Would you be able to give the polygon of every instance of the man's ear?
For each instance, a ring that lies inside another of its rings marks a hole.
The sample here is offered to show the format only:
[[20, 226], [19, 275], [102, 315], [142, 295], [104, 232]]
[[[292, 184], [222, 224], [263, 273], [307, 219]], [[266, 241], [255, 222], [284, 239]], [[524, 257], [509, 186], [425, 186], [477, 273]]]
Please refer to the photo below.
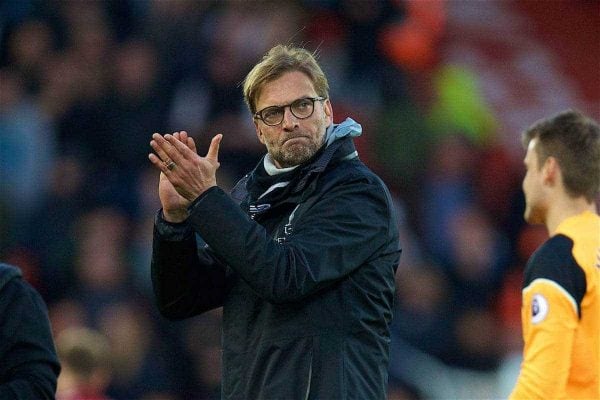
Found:
[[264, 137], [262, 131], [260, 130], [259, 123], [255, 118], [254, 120], [255, 130], [259, 141], [263, 144], [265, 144]]
[[326, 126], [328, 126], [333, 123], [333, 112], [331, 103], [329, 99], [326, 99], [324, 102], [324, 110], [328, 120], [326, 124]]
[[560, 177], [561, 172], [558, 162], [555, 157], [549, 156], [545, 161], [542, 167], [543, 182], [552, 186], [556, 185]]

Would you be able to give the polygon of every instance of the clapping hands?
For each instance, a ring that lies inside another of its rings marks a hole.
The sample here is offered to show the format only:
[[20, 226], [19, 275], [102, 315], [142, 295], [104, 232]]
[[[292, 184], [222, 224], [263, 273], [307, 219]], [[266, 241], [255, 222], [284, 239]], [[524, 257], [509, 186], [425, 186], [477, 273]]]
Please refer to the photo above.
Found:
[[155, 167], [161, 171], [159, 182], [159, 195], [165, 219], [170, 222], [181, 222], [187, 218], [188, 214], [187, 207], [199, 196], [211, 187], [216, 186], [216, 172], [220, 165], [218, 159], [219, 146], [223, 136], [222, 134], [215, 135], [212, 139], [206, 157], [199, 156], [193, 139], [184, 131], [171, 134], [161, 135], [154, 132], [150, 145], [157, 154], [149, 153], [149, 159]]

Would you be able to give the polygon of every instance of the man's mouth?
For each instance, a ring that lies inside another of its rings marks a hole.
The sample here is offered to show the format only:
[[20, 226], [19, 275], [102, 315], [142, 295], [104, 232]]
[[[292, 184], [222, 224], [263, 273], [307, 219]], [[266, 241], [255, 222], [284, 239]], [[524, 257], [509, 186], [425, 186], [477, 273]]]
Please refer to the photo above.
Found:
[[306, 140], [310, 139], [306, 136], [295, 136], [288, 138], [282, 143], [284, 144], [288, 143], [291, 144], [305, 140]]

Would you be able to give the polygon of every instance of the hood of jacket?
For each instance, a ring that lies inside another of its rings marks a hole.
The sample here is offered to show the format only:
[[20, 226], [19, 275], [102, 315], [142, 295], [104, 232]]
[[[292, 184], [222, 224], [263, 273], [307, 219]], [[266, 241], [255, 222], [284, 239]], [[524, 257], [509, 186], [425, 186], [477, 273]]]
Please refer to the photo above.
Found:
[[22, 273], [20, 269], [11, 265], [3, 263], [0, 263], [0, 292], [6, 284], [11, 280], [22, 276]]

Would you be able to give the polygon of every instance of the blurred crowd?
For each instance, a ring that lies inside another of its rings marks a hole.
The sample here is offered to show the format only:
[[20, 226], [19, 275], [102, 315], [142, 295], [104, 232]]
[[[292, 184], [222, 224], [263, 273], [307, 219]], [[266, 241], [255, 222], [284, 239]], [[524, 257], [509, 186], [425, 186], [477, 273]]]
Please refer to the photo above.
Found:
[[[155, 310], [149, 274], [153, 219], [158, 208], [158, 173], [147, 160], [151, 134], [186, 130], [204, 151], [212, 135], [224, 133], [220, 156], [219, 184], [228, 189], [261, 158], [264, 150], [256, 138], [250, 115], [243, 102], [240, 85], [252, 65], [275, 43], [295, 43], [315, 51], [330, 82], [335, 123], [350, 116], [363, 125], [364, 134], [356, 141], [360, 157], [383, 178], [396, 197], [404, 251], [397, 275], [397, 302], [390, 369], [390, 399], [501, 397], [514, 382], [520, 349], [520, 277], [526, 259], [547, 236], [541, 228], [525, 226], [522, 221], [521, 157], [498, 140], [497, 121], [478, 90], [477, 77], [462, 67], [443, 64], [440, 55], [445, 44], [446, 2], [433, 0], [427, 2], [327, 0], [263, 1], [159, 0], [9, 0], [0, 4], [0, 260], [19, 266], [48, 303], [54, 336], [61, 344], [64, 365], [74, 364], [68, 339], [96, 344], [89, 351], [102, 361], [104, 373], [92, 384], [111, 399], [219, 399], [220, 363], [220, 310], [185, 321], [169, 323]], [[68, 386], [64, 373], [59, 389]]]

